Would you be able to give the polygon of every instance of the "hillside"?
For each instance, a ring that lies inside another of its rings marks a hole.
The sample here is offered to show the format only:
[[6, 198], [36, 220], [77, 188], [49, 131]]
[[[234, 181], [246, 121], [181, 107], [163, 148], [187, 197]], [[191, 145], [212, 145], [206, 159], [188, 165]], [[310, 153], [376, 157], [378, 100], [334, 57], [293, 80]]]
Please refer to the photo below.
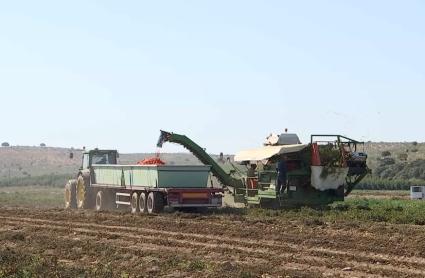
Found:
[[[425, 159], [425, 143], [402, 143], [398, 142], [392, 143], [386, 143], [382, 142], [378, 143], [373, 142], [369, 142], [365, 144], [365, 151], [369, 157], [368, 164], [372, 169], [376, 170], [380, 164], [379, 159], [382, 158], [382, 152], [390, 152], [389, 158], [390, 157], [394, 158], [397, 162], [411, 162]], [[400, 159], [400, 156], [407, 156], [407, 160], [405, 161]]]
[[[65, 148], [31, 147], [0, 147], [0, 185], [19, 185], [19, 183], [24, 183], [24, 185], [36, 184], [58, 185], [63, 184], [65, 180], [74, 176], [81, 164], [82, 154], [82, 150], [73, 150]], [[169, 164], [192, 165], [196, 165], [201, 163], [192, 154], [186, 153], [163, 153], [160, 157]], [[120, 154], [119, 163], [126, 164], [135, 164], [136, 162], [155, 155], [151, 153], [137, 153], [133, 154]], [[74, 156], [70, 159], [71, 151]]]
[[[30, 184], [37, 184], [60, 185], [68, 178], [72, 177], [81, 164], [82, 154], [82, 150], [73, 150], [66, 148], [32, 147], [13, 147], [0, 147], [0, 186], [9, 184], [20, 185], [17, 183]], [[382, 178], [388, 180], [392, 180], [396, 179], [400, 180], [425, 179], [425, 143], [387, 143], [383, 142], [377, 143], [370, 142], [365, 144], [364, 150], [369, 156], [368, 164], [373, 171], [373, 179]], [[200, 163], [191, 153], [173, 153], [175, 154], [164, 153], [160, 157], [169, 164], [180, 164], [187, 165]], [[119, 162], [125, 164], [133, 164], [142, 159], [155, 155], [151, 153], [136, 153], [134, 154], [120, 154]], [[69, 155], [72, 151], [75, 156], [71, 160]]]

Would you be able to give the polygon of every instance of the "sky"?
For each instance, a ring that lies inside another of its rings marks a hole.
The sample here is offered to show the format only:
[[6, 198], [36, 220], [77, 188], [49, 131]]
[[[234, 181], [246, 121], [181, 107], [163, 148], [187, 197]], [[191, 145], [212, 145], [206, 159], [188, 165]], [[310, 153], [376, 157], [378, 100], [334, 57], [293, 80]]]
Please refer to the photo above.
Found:
[[[425, 116], [425, 1], [348, 1], [251, 1], [247, 0], [215, 1], [0, 1], [0, 141], [18, 145], [37, 145], [43, 142], [49, 146], [114, 148], [124, 152], [154, 152], [160, 129], [187, 135], [212, 153], [232, 153], [261, 145], [268, 133], [283, 133], [285, 128], [299, 135], [303, 142], [308, 142], [310, 134], [340, 134], [364, 141], [425, 141], [425, 129], [420, 125]], [[181, 146], [165, 146], [164, 151], [171, 152], [185, 151]]]

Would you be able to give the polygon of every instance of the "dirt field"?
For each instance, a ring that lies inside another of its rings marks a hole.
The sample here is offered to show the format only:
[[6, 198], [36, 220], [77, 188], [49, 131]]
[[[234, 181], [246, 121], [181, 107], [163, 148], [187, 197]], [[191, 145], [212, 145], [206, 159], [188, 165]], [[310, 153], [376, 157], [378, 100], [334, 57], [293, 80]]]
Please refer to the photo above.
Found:
[[421, 226], [349, 222], [327, 223], [310, 223], [303, 221], [279, 219], [273, 220], [262, 220], [239, 215], [206, 215], [173, 213], [154, 216], [137, 216], [121, 213], [97, 213], [89, 211], [67, 211], [56, 209], [39, 209], [0, 207], [0, 277], [29, 273], [38, 276], [79, 277], [156, 277], [160, 276], [173, 277], [333, 277], [425, 277], [425, 242], [423, 238], [425, 228]]

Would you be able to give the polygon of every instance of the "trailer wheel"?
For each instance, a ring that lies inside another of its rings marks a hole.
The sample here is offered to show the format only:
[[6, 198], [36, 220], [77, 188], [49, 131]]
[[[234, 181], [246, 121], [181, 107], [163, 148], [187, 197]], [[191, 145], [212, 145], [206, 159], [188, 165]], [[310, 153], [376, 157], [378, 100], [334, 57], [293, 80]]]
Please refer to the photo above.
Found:
[[138, 205], [139, 197], [137, 193], [138, 192], [134, 192], [131, 197], [130, 203], [131, 207], [131, 213], [133, 214], [137, 213], [139, 208]]
[[155, 213], [159, 213], [163, 211], [164, 207], [164, 203], [163, 196], [161, 193], [157, 192], [150, 192], [148, 196], [147, 203], [147, 209], [149, 214]]
[[77, 184], [76, 180], [69, 180], [65, 186], [64, 198], [65, 200], [65, 208], [68, 209], [73, 209], [77, 208], [76, 197], [76, 184]]
[[139, 212], [141, 213], [145, 213], [149, 212], [147, 210], [147, 201], [146, 194], [147, 193], [143, 192], [141, 194], [140, 192], [139, 203]]
[[104, 193], [102, 191], [98, 191], [96, 195], [95, 206], [95, 210], [99, 212], [102, 211], [104, 211], [106, 208], [106, 201], [104, 197]]

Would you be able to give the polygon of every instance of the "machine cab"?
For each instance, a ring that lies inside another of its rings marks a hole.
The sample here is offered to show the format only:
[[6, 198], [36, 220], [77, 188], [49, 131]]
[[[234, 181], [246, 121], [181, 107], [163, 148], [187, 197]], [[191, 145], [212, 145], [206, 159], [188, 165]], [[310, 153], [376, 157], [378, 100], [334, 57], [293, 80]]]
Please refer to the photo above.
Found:
[[83, 153], [82, 164], [81, 170], [82, 169], [87, 169], [91, 167], [92, 165], [97, 164], [117, 164], [118, 152], [115, 150], [103, 150], [96, 149]]

